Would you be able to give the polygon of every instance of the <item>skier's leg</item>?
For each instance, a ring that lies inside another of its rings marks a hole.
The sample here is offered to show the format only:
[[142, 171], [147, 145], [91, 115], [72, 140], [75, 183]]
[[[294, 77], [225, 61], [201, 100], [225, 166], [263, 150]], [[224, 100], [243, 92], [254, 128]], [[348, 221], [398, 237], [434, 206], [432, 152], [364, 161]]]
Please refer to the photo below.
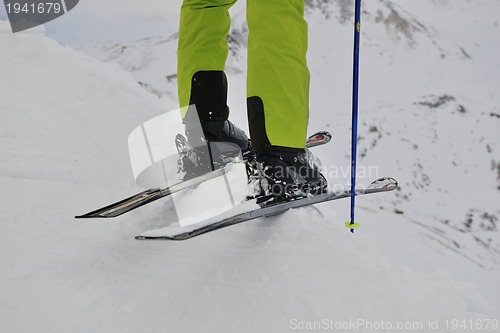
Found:
[[[230, 25], [229, 9], [237, 0], [184, 0], [181, 9], [178, 49], [178, 85], [179, 103], [182, 108], [191, 105], [196, 105], [197, 115], [201, 123], [205, 138], [210, 141], [226, 141], [235, 143], [242, 149], [248, 148], [248, 139], [245, 133], [228, 121], [229, 111], [227, 104], [227, 79], [223, 71], [228, 53], [227, 37]], [[188, 128], [190, 116], [195, 112], [190, 112], [193, 108], [183, 108], [182, 116]], [[187, 127], [186, 132], [190, 131]]]
[[308, 120], [309, 73], [306, 62], [306, 57], [308, 37], [307, 24], [304, 18], [304, 0], [247, 0], [247, 20], [249, 28], [248, 63], [248, 80], [247, 84], [248, 94], [248, 116], [252, 143], [265, 178], [269, 181], [260, 183], [265, 184], [264, 193], [280, 200], [302, 195], [306, 192], [315, 194], [324, 192], [326, 188], [326, 181], [317, 168], [310, 163], [305, 148], [305, 144]]
[[248, 101], [248, 115], [252, 145], [256, 151], [284, 147], [302, 150], [305, 145], [308, 115], [309, 73], [306, 62], [306, 57], [308, 38], [307, 24], [303, 17], [304, 11], [304, 0], [247, 0], [247, 20], [249, 27], [248, 56]]
[[227, 37], [230, 26], [230, 18], [228, 10], [234, 4], [236, 0], [184, 0], [181, 9], [177, 56], [178, 54], [178, 87], [179, 103], [182, 108], [190, 104], [193, 76], [198, 72], [204, 73], [201, 76], [210, 77], [214, 71], [213, 78], [205, 78], [216, 82], [218, 86], [222, 86], [226, 80], [221, 73], [224, 69], [228, 51]]

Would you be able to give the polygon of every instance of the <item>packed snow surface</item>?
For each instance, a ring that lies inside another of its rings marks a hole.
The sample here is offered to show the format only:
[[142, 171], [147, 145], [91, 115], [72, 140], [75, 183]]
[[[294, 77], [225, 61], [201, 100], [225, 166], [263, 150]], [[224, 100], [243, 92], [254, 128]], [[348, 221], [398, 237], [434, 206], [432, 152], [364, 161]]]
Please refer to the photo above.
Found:
[[[353, 235], [342, 225], [349, 217], [348, 199], [309, 207], [227, 228], [183, 242], [138, 242], [132, 237], [148, 230], [160, 230], [175, 221], [171, 200], [160, 200], [116, 219], [81, 221], [72, 217], [141, 191], [135, 184], [128, 157], [127, 136], [145, 121], [178, 108], [175, 96], [175, 33], [142, 41], [124, 48], [124, 54], [109, 53], [109, 43], [82, 47], [77, 51], [46, 37], [42, 28], [12, 35], [8, 23], [0, 20], [0, 111], [0, 192], [1, 198], [0, 223], [4, 237], [0, 244], [0, 321], [3, 332], [282, 332], [321, 329], [358, 331], [453, 332], [453, 320], [493, 325], [500, 317], [499, 258], [500, 143], [498, 133], [500, 118], [498, 87], [500, 83], [498, 1], [381, 1], [366, 2], [363, 26], [359, 164], [367, 174], [358, 178], [365, 185], [378, 176], [393, 176], [401, 185], [398, 191], [358, 198], [356, 216], [362, 227]], [[344, 1], [307, 1], [310, 26], [311, 110], [310, 133], [327, 128], [335, 135], [331, 143], [314, 150], [328, 168], [330, 181], [345, 186], [349, 178], [351, 7]], [[232, 118], [244, 128], [245, 30], [241, 5], [234, 7], [231, 55], [228, 64]], [[204, 204], [217, 201], [217, 188]], [[142, 61], [141, 66], [127, 67], [133, 60]], [[160, 56], [144, 60], [147, 51]], [[470, 326], [463, 331], [480, 331]]]

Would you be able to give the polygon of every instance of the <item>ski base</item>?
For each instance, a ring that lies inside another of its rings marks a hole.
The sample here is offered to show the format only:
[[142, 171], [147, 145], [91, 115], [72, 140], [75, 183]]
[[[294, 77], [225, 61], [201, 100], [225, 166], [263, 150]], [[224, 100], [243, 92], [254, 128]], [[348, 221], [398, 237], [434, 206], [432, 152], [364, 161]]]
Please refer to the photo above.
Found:
[[[350, 190], [346, 190], [336, 193], [329, 193], [298, 199], [272, 205], [257, 208], [255, 203], [250, 202], [249, 207], [255, 208], [227, 217], [216, 217], [193, 226], [168, 228], [161, 229], [164, 235], [146, 234], [134, 237], [138, 240], [184, 240], [216, 230], [258, 218], [263, 217], [267, 217], [283, 213], [289, 210], [319, 203], [345, 198], [351, 196]], [[370, 184], [367, 188], [356, 191], [356, 195], [361, 195], [391, 191], [397, 188], [398, 184], [396, 180], [392, 178], [380, 178]]]

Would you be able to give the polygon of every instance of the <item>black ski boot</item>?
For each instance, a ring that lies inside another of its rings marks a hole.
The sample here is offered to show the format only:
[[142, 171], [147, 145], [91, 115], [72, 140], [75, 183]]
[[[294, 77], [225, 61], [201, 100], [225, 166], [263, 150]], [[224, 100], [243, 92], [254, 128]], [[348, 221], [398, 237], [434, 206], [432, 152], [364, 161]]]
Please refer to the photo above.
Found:
[[[240, 129], [228, 120], [229, 114], [229, 108], [227, 105], [227, 79], [224, 71], [200, 71], [193, 74], [191, 89], [190, 106], [184, 119], [188, 140], [191, 140], [189, 133], [193, 128], [189, 126], [193, 120], [200, 123], [205, 141], [214, 142], [228, 142], [237, 145], [243, 153], [251, 149], [247, 135]], [[197, 109], [195, 113], [193, 109]], [[197, 119], [193, 116], [197, 115]]]
[[231, 122], [231, 121], [227, 120], [222, 122], [212, 121], [208, 121], [201, 123], [201, 125], [205, 139], [209, 142], [227, 142], [236, 145], [241, 151], [243, 155], [251, 151], [250, 141], [247, 136], [245, 132], [236, 126]]
[[327, 181], [321, 173], [318, 166], [313, 163], [313, 157], [309, 151], [277, 150], [271, 150], [264, 152], [258, 153], [256, 157], [258, 167], [260, 174], [260, 186], [261, 192], [258, 196], [258, 202], [269, 204], [320, 194], [327, 192]]
[[240, 129], [228, 120], [229, 110], [227, 103], [227, 79], [224, 71], [199, 71], [194, 74], [192, 78], [190, 105], [184, 118], [185, 130], [187, 141], [191, 147], [190, 159], [194, 161], [192, 168], [187, 163], [183, 164], [185, 169], [193, 169], [186, 171], [191, 177], [220, 168], [241, 156], [245, 159], [252, 153], [250, 141], [244, 131]]

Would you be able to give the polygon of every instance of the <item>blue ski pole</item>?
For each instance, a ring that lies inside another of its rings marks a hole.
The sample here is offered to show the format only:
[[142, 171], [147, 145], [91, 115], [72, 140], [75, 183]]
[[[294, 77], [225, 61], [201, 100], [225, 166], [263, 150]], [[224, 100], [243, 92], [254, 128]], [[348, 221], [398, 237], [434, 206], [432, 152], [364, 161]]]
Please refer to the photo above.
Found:
[[350, 228], [351, 233], [354, 233], [354, 229], [359, 227], [359, 223], [355, 222], [354, 218], [355, 206], [356, 171], [357, 141], [358, 110], [358, 98], [359, 76], [359, 60], [360, 38], [360, 14], [361, 0], [355, 0], [355, 10], [354, 33], [353, 71], [353, 83], [352, 106], [352, 132], [351, 155], [351, 201], [350, 222], [346, 222], [346, 227]]

